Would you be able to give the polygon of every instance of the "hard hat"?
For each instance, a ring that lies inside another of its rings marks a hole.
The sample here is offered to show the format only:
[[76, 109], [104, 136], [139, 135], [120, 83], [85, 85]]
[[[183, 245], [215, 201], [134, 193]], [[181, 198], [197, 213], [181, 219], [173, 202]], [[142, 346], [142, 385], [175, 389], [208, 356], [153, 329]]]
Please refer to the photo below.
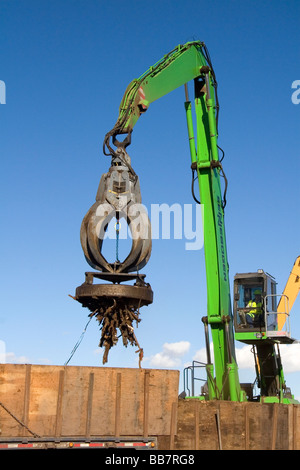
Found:
[[254, 293], [254, 295], [261, 295], [261, 291], [259, 290], [255, 290]]

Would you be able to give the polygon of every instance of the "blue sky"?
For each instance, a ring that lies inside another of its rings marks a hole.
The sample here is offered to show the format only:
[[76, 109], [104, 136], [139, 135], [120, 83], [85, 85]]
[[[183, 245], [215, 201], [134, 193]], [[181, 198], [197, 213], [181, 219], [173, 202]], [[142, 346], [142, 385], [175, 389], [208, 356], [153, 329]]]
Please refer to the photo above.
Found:
[[[219, 84], [220, 113], [218, 142], [225, 151], [224, 169], [229, 182], [225, 218], [231, 283], [236, 272], [250, 272], [262, 268], [277, 278], [279, 293], [283, 289], [294, 261], [299, 254], [299, 134], [300, 106], [292, 103], [292, 82], [300, 79], [299, 62], [299, 28], [300, 4], [296, 1], [169, 1], [139, 1], [65, 0], [0, 0], [1, 58], [0, 79], [6, 83], [6, 104], [0, 107], [1, 139], [1, 284], [2, 297], [0, 318], [2, 346], [7, 354], [7, 361], [61, 365], [67, 360], [87, 321], [87, 311], [69, 297], [84, 280], [84, 272], [90, 269], [84, 258], [79, 239], [81, 220], [94, 201], [101, 175], [108, 170], [110, 160], [102, 154], [102, 144], [105, 134], [116, 122], [120, 102], [127, 85], [178, 44], [193, 40], [205, 41], [210, 52]], [[203, 250], [187, 252], [184, 240], [160, 240], [154, 240], [151, 259], [143, 271], [154, 292], [154, 303], [142, 311], [142, 320], [136, 332], [145, 355], [143, 367], [174, 367], [180, 369], [203, 354], [204, 334], [201, 319], [206, 312], [206, 288]], [[136, 125], [128, 152], [140, 180], [144, 204], [192, 204], [190, 160], [184, 109], [184, 89], [178, 89], [153, 104]], [[92, 321], [72, 361], [71, 365], [102, 365], [102, 352], [97, 348], [100, 336], [97, 323]], [[300, 398], [300, 355], [297, 347], [283, 348], [287, 383]], [[108, 366], [137, 367], [137, 357], [133, 348], [119, 345], [110, 351]], [[254, 380], [254, 369], [249, 369], [243, 345], [236, 344], [241, 359], [240, 376]], [[299, 298], [291, 312], [292, 337], [300, 339]]]

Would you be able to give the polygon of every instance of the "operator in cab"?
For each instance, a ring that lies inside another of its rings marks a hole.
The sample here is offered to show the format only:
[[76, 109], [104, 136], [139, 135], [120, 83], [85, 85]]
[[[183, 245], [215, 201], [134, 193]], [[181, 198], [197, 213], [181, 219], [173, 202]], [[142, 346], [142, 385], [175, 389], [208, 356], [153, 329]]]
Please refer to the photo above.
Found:
[[246, 313], [246, 321], [248, 325], [255, 326], [259, 323], [263, 323], [263, 320], [262, 297], [261, 291], [257, 289], [257, 290], [254, 291], [254, 299], [249, 301], [247, 305], [247, 308], [251, 308], [251, 310], [250, 311]]

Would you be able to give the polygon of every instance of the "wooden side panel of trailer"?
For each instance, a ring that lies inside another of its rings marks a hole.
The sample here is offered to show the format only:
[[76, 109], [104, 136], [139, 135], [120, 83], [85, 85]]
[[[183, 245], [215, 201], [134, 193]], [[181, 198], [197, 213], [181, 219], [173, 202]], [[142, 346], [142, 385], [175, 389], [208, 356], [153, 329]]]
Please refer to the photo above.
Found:
[[131, 436], [170, 435], [172, 404], [177, 403], [179, 375], [178, 371], [169, 370], [92, 367], [0, 364], [0, 417], [1, 437], [31, 436], [31, 432], [39, 436], [65, 437], [70, 436]]

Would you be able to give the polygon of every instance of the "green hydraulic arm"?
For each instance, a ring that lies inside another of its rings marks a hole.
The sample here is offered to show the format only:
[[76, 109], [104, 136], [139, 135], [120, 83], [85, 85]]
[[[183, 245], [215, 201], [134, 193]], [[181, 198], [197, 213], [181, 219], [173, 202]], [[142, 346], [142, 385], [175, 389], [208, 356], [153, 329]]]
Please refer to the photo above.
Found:
[[[149, 69], [139, 78], [132, 81], [127, 88], [120, 105], [118, 119], [112, 130], [105, 135], [103, 150], [106, 155], [116, 155], [110, 140], [117, 147], [126, 147], [130, 144], [132, 131], [139, 118], [148, 108], [150, 104], [178, 87], [185, 85], [186, 95], [185, 105], [192, 170], [197, 173], [201, 203], [204, 207], [203, 223], [207, 289], [207, 315], [202, 320], [204, 324], [207, 354], [207, 380], [210, 399], [241, 401], [246, 398], [240, 387], [235, 353], [229, 277], [224, 222], [224, 200], [220, 177], [225, 177], [219, 156], [218, 139], [218, 115], [219, 107], [217, 95], [217, 81], [205, 43], [195, 41], [178, 46]], [[194, 106], [196, 118], [196, 139], [192, 119], [192, 103], [188, 100], [187, 83], [194, 80]], [[211, 332], [214, 354], [214, 361], [210, 358], [209, 337]], [[121, 134], [127, 135], [122, 141], [118, 140]]]
[[123, 141], [123, 146], [130, 144], [130, 137], [134, 127], [141, 115], [146, 112], [151, 103], [179, 87], [185, 84], [199, 76], [201, 67], [207, 67], [207, 57], [208, 53], [204, 43], [196, 41], [177, 46], [176, 48], [167, 54], [138, 78], [133, 80], [128, 86], [125, 92], [119, 108], [119, 114], [117, 122], [111, 131], [106, 134], [104, 141], [104, 153], [107, 154], [107, 148], [110, 154], [114, 154], [114, 151], [110, 145], [110, 138], [112, 137], [114, 143], [120, 144], [116, 138], [118, 135], [127, 134], [127, 138]]

